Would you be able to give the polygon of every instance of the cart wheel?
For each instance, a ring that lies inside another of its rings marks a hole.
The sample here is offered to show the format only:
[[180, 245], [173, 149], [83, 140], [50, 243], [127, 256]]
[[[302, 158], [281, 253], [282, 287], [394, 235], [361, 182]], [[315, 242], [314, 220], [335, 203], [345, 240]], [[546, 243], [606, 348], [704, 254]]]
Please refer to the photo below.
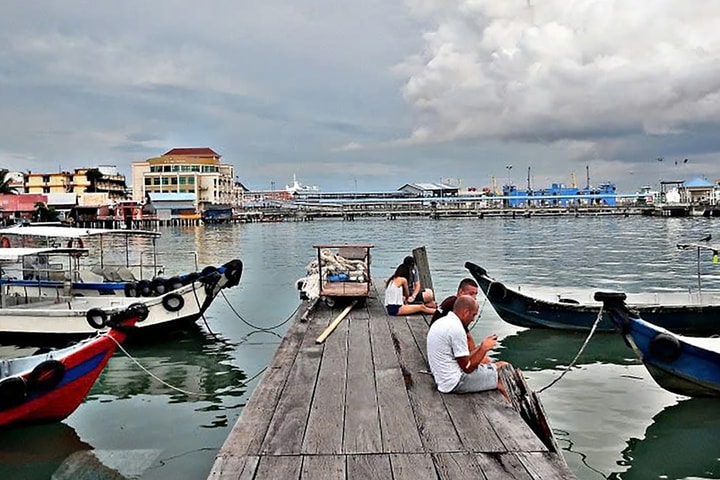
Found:
[[358, 297], [355, 299], [356, 303], [356, 307], [364, 307], [366, 303], [367, 298], [365, 297]]
[[335, 306], [336, 302], [334, 298], [330, 297], [325, 297], [323, 301], [327, 307], [332, 308]]

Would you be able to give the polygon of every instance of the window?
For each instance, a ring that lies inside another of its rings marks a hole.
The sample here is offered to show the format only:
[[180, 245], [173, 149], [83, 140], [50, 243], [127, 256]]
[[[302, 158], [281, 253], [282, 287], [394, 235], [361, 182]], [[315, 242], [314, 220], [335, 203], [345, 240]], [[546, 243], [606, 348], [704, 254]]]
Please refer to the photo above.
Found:
[[153, 180], [153, 185], [159, 186], [160, 184], [160, 177], [154, 177]]
[[144, 180], [144, 184], [147, 186], [152, 185], [152, 181], [153, 179], [149, 177], [145, 177]]
[[[50, 181], [50, 176], [48, 175], [43, 175], [42, 178], [42, 182], [45, 183], [49, 183]], [[47, 193], [49, 192], [44, 192]]]
[[43, 187], [43, 193], [50, 193], [50, 187]]

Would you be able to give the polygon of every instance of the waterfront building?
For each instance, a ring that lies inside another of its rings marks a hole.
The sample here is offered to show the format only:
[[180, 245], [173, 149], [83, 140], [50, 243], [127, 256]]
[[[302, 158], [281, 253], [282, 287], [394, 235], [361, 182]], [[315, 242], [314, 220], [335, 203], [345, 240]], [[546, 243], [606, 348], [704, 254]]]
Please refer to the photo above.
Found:
[[50, 173], [42, 173], [29, 171], [25, 172], [13, 172], [11, 186], [16, 188], [18, 193], [35, 194], [74, 194], [79, 197], [86, 193], [106, 193], [109, 199], [123, 199], [126, 195], [126, 180], [124, 175], [118, 173], [117, 167], [113, 165], [100, 165], [97, 167], [76, 169], [71, 172], [65, 171]]
[[600, 205], [615, 206], [617, 202], [617, 195], [615, 183], [606, 182], [596, 187], [588, 186], [582, 189], [575, 187], [567, 187], [563, 184], [553, 183], [549, 188], [537, 190], [530, 190], [518, 191], [516, 185], [503, 185], [502, 192], [508, 207], [521, 207], [534, 206], [538, 207], [549, 206], [559, 206], [563, 207], [574, 206]]
[[194, 196], [194, 203], [196, 210], [201, 211], [210, 205], [229, 204], [236, 204], [238, 196], [243, 195], [237, 190], [243, 186], [234, 180], [234, 165], [221, 163], [221, 155], [209, 148], [174, 148], [162, 155], [142, 161], [135, 162], [131, 164], [133, 189], [133, 200], [141, 202], [149, 195], [165, 193], [190, 194]]

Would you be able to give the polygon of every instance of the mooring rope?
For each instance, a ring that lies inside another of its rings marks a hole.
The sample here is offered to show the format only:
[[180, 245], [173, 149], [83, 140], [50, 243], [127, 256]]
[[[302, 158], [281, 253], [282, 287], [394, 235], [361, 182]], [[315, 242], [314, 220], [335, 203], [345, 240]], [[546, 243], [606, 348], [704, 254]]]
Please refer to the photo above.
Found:
[[222, 290], [221, 293], [227, 304], [233, 313], [244, 323], [252, 328], [256, 330], [263, 331], [268, 331], [273, 330], [282, 326], [291, 320], [299, 310], [302, 305], [301, 301], [296, 308], [286, 319], [279, 323], [275, 325], [268, 327], [263, 327], [255, 325], [249, 322], [242, 317], [233, 306], [229, 301]]
[[[120, 351], [121, 351], [143, 371], [151, 377], [163, 385], [171, 389], [189, 396], [207, 397], [219, 395], [215, 392], [211, 393], [196, 392], [185, 390], [170, 384], [160, 378], [145, 367], [136, 359], [111, 335], [107, 335], [117, 346]], [[260, 376], [267, 368], [267, 366], [261, 369], [261, 370], [251, 377], [242, 382], [242, 386], [246, 387], [248, 383]]]
[[596, 319], [587, 337], [576, 355], [571, 362], [558, 378], [555, 379], [547, 385], [536, 392], [538, 394], [549, 388], [559, 381], [568, 372], [572, 369], [579, 358], [592, 337], [599, 323], [602, 318], [603, 312], [603, 307], [601, 306]]

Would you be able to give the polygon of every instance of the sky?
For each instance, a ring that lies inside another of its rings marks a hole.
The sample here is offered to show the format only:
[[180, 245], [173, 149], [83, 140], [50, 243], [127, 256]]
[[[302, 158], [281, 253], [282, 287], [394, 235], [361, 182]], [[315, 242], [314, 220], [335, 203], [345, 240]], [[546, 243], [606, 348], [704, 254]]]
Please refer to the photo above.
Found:
[[5, 0], [0, 18], [0, 168], [23, 171], [52, 172], [112, 164], [130, 178], [130, 165], [180, 147], [210, 147], [235, 168], [236, 177], [250, 189], [282, 188], [296, 179], [325, 191], [377, 191], [397, 189], [406, 183], [449, 182], [480, 188], [509, 183], [543, 189], [553, 183], [585, 185], [615, 182], [621, 192], [635, 192], [640, 186], [701, 177], [714, 182], [720, 177], [720, 1], [638, 0], [304, 0], [224, 1], [153, 0], [113, 2], [66, 0], [61, 2]]

